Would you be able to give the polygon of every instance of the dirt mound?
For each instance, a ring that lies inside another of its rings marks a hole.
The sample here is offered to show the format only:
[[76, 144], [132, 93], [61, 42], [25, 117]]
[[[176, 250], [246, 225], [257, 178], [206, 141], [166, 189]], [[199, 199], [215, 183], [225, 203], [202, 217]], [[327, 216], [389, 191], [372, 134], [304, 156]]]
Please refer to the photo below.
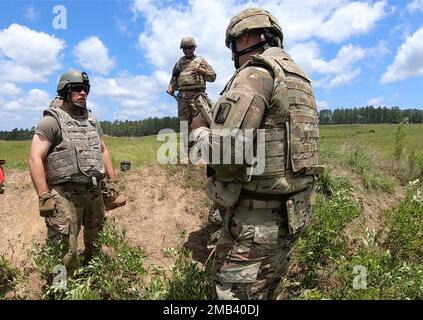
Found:
[[357, 203], [363, 207], [363, 214], [349, 223], [345, 228], [344, 232], [352, 249], [354, 249], [357, 241], [363, 234], [366, 229], [370, 231], [381, 232], [385, 228], [384, 219], [386, 218], [383, 213], [390, 211], [404, 198], [405, 194], [403, 189], [398, 182], [394, 187], [394, 191], [391, 193], [373, 190], [369, 190], [365, 188], [362, 181], [358, 175], [347, 169], [336, 166], [331, 166], [331, 171], [333, 176], [338, 176], [346, 178], [353, 187], [353, 195]]
[[[133, 170], [121, 175], [120, 185], [128, 199], [127, 205], [105, 213], [108, 219], [113, 219], [127, 230], [127, 239], [133, 245], [141, 246], [149, 256], [146, 261], [146, 265], [158, 265], [164, 267], [171, 265], [172, 261], [163, 254], [162, 249], [182, 244], [187, 248], [197, 250], [193, 257], [201, 261], [208, 257], [205, 249], [207, 238], [207, 232], [204, 227], [207, 210], [207, 200], [205, 194], [200, 190], [185, 188], [172, 182], [167, 170], [161, 166], [151, 166]], [[30, 248], [33, 240], [43, 243], [46, 236], [46, 230], [44, 220], [38, 215], [38, 200], [28, 172], [10, 171], [7, 175], [7, 188], [5, 193], [0, 196], [0, 228], [1, 232], [0, 243], [0, 254], [4, 254], [14, 266], [25, 267], [29, 266], [26, 250]], [[80, 232], [79, 250], [84, 250]]]

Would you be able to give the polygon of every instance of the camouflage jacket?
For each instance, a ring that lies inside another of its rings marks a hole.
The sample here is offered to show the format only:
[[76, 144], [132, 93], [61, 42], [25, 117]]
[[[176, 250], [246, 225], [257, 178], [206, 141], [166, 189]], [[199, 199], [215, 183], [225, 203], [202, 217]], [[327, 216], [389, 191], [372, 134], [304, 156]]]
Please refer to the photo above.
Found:
[[[206, 82], [214, 82], [216, 78], [216, 73], [203, 57], [195, 56], [189, 59], [184, 56], [179, 59], [179, 60], [175, 65], [172, 71], [172, 76], [170, 82], [174, 90], [184, 91], [197, 90], [205, 90], [206, 86]], [[206, 71], [206, 76], [192, 75], [191, 73], [192, 69], [198, 67], [203, 67]]]
[[[214, 151], [217, 144], [223, 144], [219, 164], [210, 164], [216, 173], [215, 180], [223, 182], [239, 182], [243, 184], [243, 188], [255, 192], [269, 194], [281, 194], [295, 192], [307, 188], [313, 181], [313, 176], [318, 160], [318, 121], [316, 104], [312, 91], [310, 81], [303, 72], [288, 55], [280, 48], [273, 47], [266, 50], [263, 54], [254, 56], [237, 70], [222, 92], [219, 99], [211, 110], [211, 115], [214, 120], [211, 124], [211, 132], [208, 142]], [[231, 141], [230, 152], [231, 160], [228, 164], [228, 154], [225, 155], [225, 141]], [[235, 146], [252, 140], [242, 150]], [[256, 156], [246, 160], [246, 155], [256, 152]], [[249, 136], [247, 130], [254, 133]]]

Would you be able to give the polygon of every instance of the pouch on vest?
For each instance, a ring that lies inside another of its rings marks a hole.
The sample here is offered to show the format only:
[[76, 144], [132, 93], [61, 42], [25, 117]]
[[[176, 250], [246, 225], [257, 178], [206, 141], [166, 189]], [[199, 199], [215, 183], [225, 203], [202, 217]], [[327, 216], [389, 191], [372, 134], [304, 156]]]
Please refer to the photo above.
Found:
[[227, 208], [233, 206], [238, 199], [241, 192], [242, 187], [242, 183], [227, 183], [214, 180], [216, 179], [211, 178], [207, 186], [206, 191], [207, 194], [210, 199], [216, 202], [220, 205]]
[[304, 227], [309, 219], [311, 212], [310, 200], [311, 192], [310, 188], [303, 191], [297, 193], [289, 198], [286, 202], [289, 230], [292, 235], [296, 234], [301, 231], [302, 231]]
[[75, 174], [79, 172], [78, 166], [76, 160], [76, 150], [73, 148], [69, 148], [58, 151], [49, 155], [48, 160], [46, 163], [46, 167], [47, 181], [48, 181], [54, 184], [60, 183], [65, 181], [69, 181], [73, 174]]
[[290, 158], [292, 169], [295, 172], [317, 165], [318, 159], [318, 155], [317, 157], [319, 147], [318, 144], [319, 133], [318, 128], [317, 117], [314, 115], [315, 111], [311, 108], [304, 106], [296, 106], [290, 108], [294, 109], [290, 112], [290, 120], [289, 125], [290, 129], [289, 134], [290, 132]]

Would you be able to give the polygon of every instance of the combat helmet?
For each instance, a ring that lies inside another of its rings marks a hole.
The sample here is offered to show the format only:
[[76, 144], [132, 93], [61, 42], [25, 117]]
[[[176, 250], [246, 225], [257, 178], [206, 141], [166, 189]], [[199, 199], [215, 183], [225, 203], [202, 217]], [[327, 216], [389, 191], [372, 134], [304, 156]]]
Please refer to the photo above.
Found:
[[65, 102], [68, 98], [73, 88], [71, 87], [84, 85], [87, 89], [86, 93], [88, 94], [90, 89], [90, 83], [89, 78], [86, 72], [82, 71], [73, 70], [69, 70], [63, 74], [60, 78], [57, 88], [58, 95], [62, 97]]
[[196, 41], [193, 37], [189, 36], [182, 38], [180, 45], [180, 48], [188, 47], [192, 46], [197, 47], [196, 42]]
[[247, 31], [258, 29], [262, 29], [269, 32], [274, 36], [278, 37], [280, 41], [279, 46], [281, 46], [283, 41], [283, 34], [282, 29], [279, 24], [277, 19], [271, 14], [267, 11], [263, 9], [257, 8], [249, 8], [243, 10], [233, 17], [230, 22], [226, 30], [226, 34], [225, 43], [228, 48], [230, 48], [231, 43], [234, 39], [238, 37], [243, 33]]

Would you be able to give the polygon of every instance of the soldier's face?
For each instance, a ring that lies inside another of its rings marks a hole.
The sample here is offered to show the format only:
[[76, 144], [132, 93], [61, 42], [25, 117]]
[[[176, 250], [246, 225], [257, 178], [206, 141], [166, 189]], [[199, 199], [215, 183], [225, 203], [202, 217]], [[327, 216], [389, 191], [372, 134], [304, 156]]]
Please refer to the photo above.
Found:
[[195, 47], [193, 46], [189, 46], [191, 47], [184, 47], [183, 50], [185, 56], [188, 57], [192, 57], [194, 55]]
[[72, 87], [71, 96], [71, 102], [77, 106], [80, 107], [86, 107], [86, 102], [88, 94], [88, 88], [85, 86], [81, 86], [83, 85], [79, 86]]

